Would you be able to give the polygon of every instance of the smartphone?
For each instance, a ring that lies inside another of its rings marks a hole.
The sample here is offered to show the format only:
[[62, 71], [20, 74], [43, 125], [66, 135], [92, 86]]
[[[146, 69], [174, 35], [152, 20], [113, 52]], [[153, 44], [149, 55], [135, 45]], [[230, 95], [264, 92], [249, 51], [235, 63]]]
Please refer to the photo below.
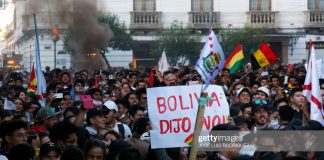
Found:
[[63, 98], [63, 93], [55, 93], [54, 96], [56, 99]]

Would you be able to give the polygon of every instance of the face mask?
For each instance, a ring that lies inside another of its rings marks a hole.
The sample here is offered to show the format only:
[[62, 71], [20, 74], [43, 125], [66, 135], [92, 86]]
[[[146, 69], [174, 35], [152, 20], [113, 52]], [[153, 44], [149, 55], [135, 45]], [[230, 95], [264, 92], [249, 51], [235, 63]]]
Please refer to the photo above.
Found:
[[94, 105], [98, 106], [102, 104], [102, 102], [98, 100], [93, 100]]
[[310, 140], [305, 143], [305, 148], [308, 149], [312, 146], [313, 142], [313, 140]]
[[243, 143], [243, 145], [239, 152], [240, 155], [246, 155], [253, 156], [255, 151], [256, 151], [257, 147], [258, 146], [247, 144], [249, 145], [244, 145]]
[[140, 138], [140, 140], [145, 140], [150, 141], [150, 135], [149, 131], [144, 133], [143, 133]]
[[272, 127], [277, 128], [279, 125], [279, 121], [277, 120], [271, 120], [270, 125]]
[[87, 91], [89, 88], [89, 86], [84, 86], [84, 90]]
[[[28, 84], [23, 84], [24, 85], [22, 85], [24, 89], [25, 87], [25, 90], [28, 86]], [[1, 83], [1, 85], [2, 85], [2, 84]], [[1, 86], [0, 85], [0, 87], [1, 87]]]

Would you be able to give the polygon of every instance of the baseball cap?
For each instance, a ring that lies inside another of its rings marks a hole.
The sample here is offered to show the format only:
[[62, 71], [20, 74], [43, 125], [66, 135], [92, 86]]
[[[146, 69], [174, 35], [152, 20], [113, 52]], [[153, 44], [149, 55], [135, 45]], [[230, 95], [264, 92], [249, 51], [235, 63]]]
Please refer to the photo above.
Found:
[[105, 107], [110, 110], [116, 110], [114, 111], [118, 112], [118, 108], [115, 102], [111, 101], [106, 101], [104, 104]]
[[290, 89], [289, 88], [288, 92], [291, 97], [294, 93], [298, 92], [302, 92], [303, 90], [302, 89], [298, 87], [295, 87]]
[[266, 94], [267, 96], [268, 97], [269, 97], [269, 93], [270, 93], [269, 89], [263, 86], [261, 88], [260, 86], [257, 90], [257, 92], [262, 92]]
[[51, 151], [53, 150], [60, 154], [61, 154], [61, 151], [57, 145], [51, 142], [43, 144], [42, 144], [40, 148], [39, 155], [40, 157], [44, 157], [46, 155]]
[[59, 114], [61, 113], [59, 112], [55, 112], [55, 109], [49, 106], [44, 106], [46, 107], [43, 107], [38, 111], [36, 115], [36, 119], [37, 121], [41, 121], [47, 119], [58, 115]]
[[268, 71], [264, 71], [266, 72], [262, 72], [261, 75], [262, 76], [268, 76], [269, 75]]
[[245, 87], [243, 87], [238, 90], [236, 92], [237, 97], [239, 97], [241, 93], [245, 91], [246, 92], [248, 92], [251, 96], [251, 93], [249, 89]]

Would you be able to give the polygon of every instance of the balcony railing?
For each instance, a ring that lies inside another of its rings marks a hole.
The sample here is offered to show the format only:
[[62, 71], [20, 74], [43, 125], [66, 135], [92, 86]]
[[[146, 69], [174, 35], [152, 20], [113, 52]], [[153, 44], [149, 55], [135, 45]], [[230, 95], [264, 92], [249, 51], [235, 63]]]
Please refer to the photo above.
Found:
[[[220, 23], [220, 13], [218, 12], [212, 12], [210, 15], [210, 12], [189, 12], [189, 26], [192, 28], [204, 28], [215, 27], [219, 27]], [[211, 14], [211, 18], [210, 16]]]
[[[73, 21], [73, 15], [71, 12], [68, 14], [64, 14], [56, 12], [52, 13], [42, 12], [36, 14], [37, 16], [37, 24], [39, 29], [50, 29], [52, 28], [54, 24], [58, 24], [60, 28], [60, 29], [64, 29], [68, 28], [69, 24], [71, 24]], [[34, 28], [34, 19], [32, 14], [25, 14], [22, 19], [23, 19], [22, 23], [23, 31], [27, 31], [35, 29]], [[50, 16], [52, 19], [52, 21], [50, 21]]]
[[277, 16], [277, 12], [270, 12], [272, 11], [265, 12], [257, 11], [255, 12], [248, 12], [248, 20], [247, 24], [249, 27], [260, 28], [275, 28], [276, 26]]
[[305, 14], [306, 15], [305, 22], [305, 27], [323, 27], [324, 23], [324, 11], [306, 11]]
[[161, 12], [131, 12], [131, 20], [130, 29], [158, 29], [162, 28], [161, 16]]

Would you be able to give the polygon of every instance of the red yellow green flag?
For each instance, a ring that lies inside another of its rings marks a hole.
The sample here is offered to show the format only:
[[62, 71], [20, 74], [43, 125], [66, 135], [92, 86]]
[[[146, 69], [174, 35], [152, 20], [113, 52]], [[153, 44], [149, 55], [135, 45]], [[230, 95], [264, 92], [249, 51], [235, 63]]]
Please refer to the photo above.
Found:
[[225, 62], [225, 67], [230, 70], [230, 72], [231, 74], [238, 70], [239, 69], [243, 67], [244, 67], [244, 56], [242, 48], [242, 45], [240, 44], [238, 44], [235, 48], [233, 52], [231, 54], [227, 59]]
[[190, 146], [191, 146], [193, 142], [193, 134], [189, 135], [187, 138], [186, 136], [185, 143]]
[[271, 64], [272, 64], [278, 60], [278, 58], [269, 46], [264, 42], [263, 41], [259, 49], [252, 54], [251, 59], [252, 65], [254, 70], [255, 69], [256, 69], [267, 66]]
[[29, 82], [27, 90], [27, 94], [30, 95], [37, 95], [37, 86], [36, 88], [37, 84], [36, 77], [36, 73], [34, 68], [34, 64], [33, 64], [29, 80]]

